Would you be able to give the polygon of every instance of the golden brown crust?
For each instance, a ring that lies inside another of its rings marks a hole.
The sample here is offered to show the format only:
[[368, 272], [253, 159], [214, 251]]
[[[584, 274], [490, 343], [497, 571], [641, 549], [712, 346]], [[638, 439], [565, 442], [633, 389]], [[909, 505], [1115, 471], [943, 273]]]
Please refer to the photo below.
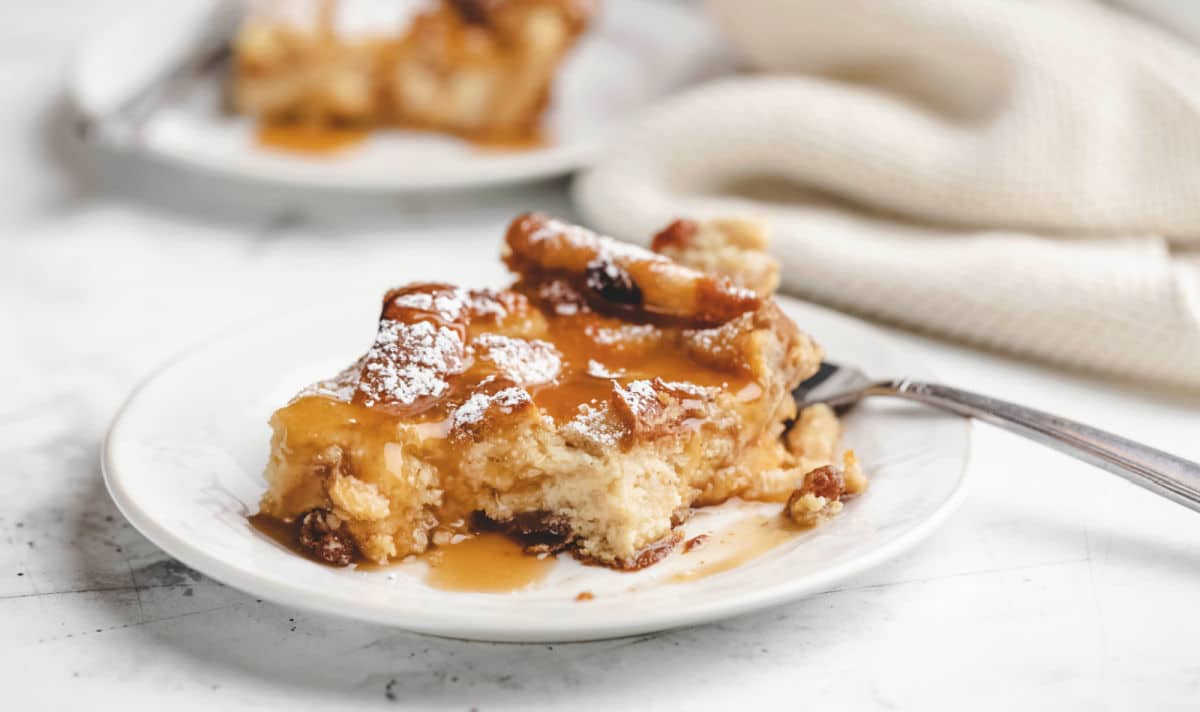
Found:
[[726, 278], [693, 270], [654, 253], [598, 235], [584, 228], [536, 213], [529, 213], [514, 219], [506, 234], [506, 264], [526, 281], [535, 282], [562, 279], [573, 284], [599, 308], [626, 318], [661, 322], [697, 328], [717, 326], [760, 307], [763, 301], [751, 291], [740, 287]]
[[652, 242], [652, 250], [680, 263], [698, 270], [727, 277], [736, 284], [752, 290], [763, 297], [772, 295], [780, 283], [779, 262], [766, 252], [768, 241], [764, 226], [756, 221], [741, 219], [719, 219], [700, 222], [682, 219], [674, 221], [656, 235]]
[[677, 219], [655, 234], [651, 242], [651, 250], [657, 253], [662, 253], [668, 249], [681, 249], [689, 247], [697, 234], [699, 227], [695, 220]]
[[807, 472], [801, 484], [789, 497], [784, 509], [784, 514], [797, 524], [808, 527], [818, 524], [822, 519], [838, 513], [842, 507], [841, 500], [846, 491], [846, 483], [841, 470], [833, 465], [826, 465]]
[[[549, 554], [567, 547], [579, 556], [618, 568], [641, 568], [667, 555], [677, 542], [676, 528], [690, 507], [718, 503], [732, 497], [781, 499], [794, 485], [797, 458], [783, 446], [783, 426], [797, 414], [789, 391], [817, 368], [821, 352], [770, 299], [757, 297], [720, 279], [669, 263], [665, 258], [538, 217], [527, 216], [512, 229], [508, 260], [521, 277], [510, 290], [468, 290], [441, 283], [419, 283], [388, 292], [381, 307], [378, 333], [368, 353], [342, 374], [307, 390], [272, 418], [275, 435], [263, 513], [288, 522], [313, 509], [327, 510], [364, 559], [380, 562], [426, 551], [433, 543], [467, 531], [478, 512], [534, 551]], [[716, 321], [712, 310], [663, 312], [664, 305], [678, 306], [705, 289], [714, 290], [728, 318]], [[669, 275], [686, 300], [655, 280], [641, 282], [648, 265]], [[593, 267], [599, 257], [618, 271], [601, 277]], [[621, 301], [629, 292], [641, 295], [634, 306]], [[530, 234], [540, 224], [546, 236]]]

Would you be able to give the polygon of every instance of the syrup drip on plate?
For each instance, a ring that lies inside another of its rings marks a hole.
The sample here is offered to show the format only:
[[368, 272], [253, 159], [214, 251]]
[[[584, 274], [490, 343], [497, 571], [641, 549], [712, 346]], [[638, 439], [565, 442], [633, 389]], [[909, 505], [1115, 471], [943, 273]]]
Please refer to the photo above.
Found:
[[[259, 147], [275, 151], [313, 157], [326, 157], [340, 154], [364, 142], [373, 131], [365, 127], [352, 127], [264, 122], [256, 129], [255, 144]], [[483, 155], [513, 153], [535, 150], [547, 146], [550, 141], [540, 132], [525, 136], [486, 136], [464, 139]]]
[[667, 579], [670, 584], [693, 581], [731, 570], [756, 559], [789, 540], [802, 530], [781, 515], [771, 516], [758, 515], [742, 519], [725, 529], [708, 535], [708, 539], [690, 551], [675, 554], [692, 561], [691, 567], [676, 573]]
[[423, 582], [434, 588], [451, 591], [491, 593], [506, 593], [516, 591], [541, 581], [548, 575], [556, 560], [553, 556], [540, 557], [524, 553], [522, 545], [502, 534], [493, 532], [483, 532], [458, 542], [436, 547], [422, 557], [430, 567]]
[[358, 127], [331, 127], [300, 124], [286, 124], [264, 123], [258, 127], [255, 141], [258, 146], [272, 150], [310, 156], [324, 157], [336, 154], [358, 145], [365, 141], [369, 133], [367, 129]]
[[[419, 557], [430, 567], [423, 580], [430, 587], [449, 591], [487, 593], [509, 593], [528, 587], [545, 579], [556, 562], [555, 556], [537, 556], [524, 553], [522, 545], [498, 532], [482, 532], [457, 542], [434, 547]], [[312, 556], [299, 543], [295, 524], [259, 514], [247, 518], [255, 530], [293, 553], [325, 566], [330, 565]], [[399, 562], [382, 565], [360, 561], [354, 567], [361, 571], [383, 571], [395, 569]]]

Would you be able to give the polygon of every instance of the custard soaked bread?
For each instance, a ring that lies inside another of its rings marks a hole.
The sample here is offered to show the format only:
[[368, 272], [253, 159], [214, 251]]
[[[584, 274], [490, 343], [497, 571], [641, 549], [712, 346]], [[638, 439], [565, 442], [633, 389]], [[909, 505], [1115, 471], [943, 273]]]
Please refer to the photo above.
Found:
[[237, 111], [274, 123], [288, 122], [308, 125], [405, 126], [441, 130], [479, 138], [513, 139], [535, 135], [557, 70], [589, 20], [593, 10], [586, 0], [394, 0], [388, 3], [366, 0], [257, 0], [234, 41], [233, 102]]
[[[782, 311], [772, 298], [756, 294], [724, 276], [697, 271], [655, 253], [604, 238], [576, 226], [532, 213], [515, 219], [506, 235], [504, 261], [517, 277], [511, 288], [470, 290], [444, 284], [413, 284], [386, 294], [375, 342], [361, 359], [335, 378], [307, 389], [272, 417], [274, 433], [262, 513], [295, 524], [305, 547], [327, 562], [345, 564], [357, 558], [382, 562], [423, 551], [481, 524], [500, 526], [535, 551], [571, 550], [581, 558], [623, 569], [643, 568], [669, 553], [678, 538], [675, 529], [693, 507], [717, 504], [731, 497], [784, 501], [804, 480], [805, 469], [831, 463], [790, 450], [783, 430], [798, 415], [790, 391], [818, 368], [822, 352]], [[837, 435], [834, 429], [809, 443], [796, 434], [789, 439], [811, 450]]]

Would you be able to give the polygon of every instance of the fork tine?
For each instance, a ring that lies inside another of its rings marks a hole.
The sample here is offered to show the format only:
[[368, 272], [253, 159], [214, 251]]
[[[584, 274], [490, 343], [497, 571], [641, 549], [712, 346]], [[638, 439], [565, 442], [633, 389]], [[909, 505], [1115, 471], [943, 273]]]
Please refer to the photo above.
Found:
[[797, 386], [793, 391], [793, 396], [800, 407], [836, 399], [835, 410], [841, 413], [853, 406], [858, 398], [852, 398], [848, 400], [837, 397], [860, 390], [871, 382], [867, 375], [857, 368], [842, 365], [828, 361], [823, 361], [815, 374]]
[[810, 377], [799, 384], [793, 392], [798, 398], [803, 394], [810, 392], [836, 374], [839, 369], [837, 365], [827, 361], [822, 361], [819, 366], [817, 372]]

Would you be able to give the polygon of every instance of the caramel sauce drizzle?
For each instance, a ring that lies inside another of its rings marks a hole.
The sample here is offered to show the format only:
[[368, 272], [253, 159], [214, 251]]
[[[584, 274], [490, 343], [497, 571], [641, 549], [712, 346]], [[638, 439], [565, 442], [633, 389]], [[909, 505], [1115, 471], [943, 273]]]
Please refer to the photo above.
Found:
[[[434, 547], [420, 557], [429, 567], [423, 581], [431, 587], [448, 591], [490, 593], [508, 593], [523, 589], [543, 581], [549, 574], [557, 559], [553, 556], [534, 556], [525, 553], [521, 544], [498, 532], [480, 532], [457, 542]], [[684, 561], [695, 560], [693, 565], [666, 578], [666, 583], [685, 583], [699, 580], [740, 567], [762, 556], [805, 530], [781, 516], [759, 516], [744, 518], [724, 530], [695, 536], [678, 554]], [[298, 542], [295, 524], [258, 514], [248, 518], [252, 528], [293, 553], [323, 565], [330, 566], [309, 554]], [[359, 561], [355, 568], [367, 571], [394, 568], [394, 563], [381, 565]], [[576, 600], [591, 599], [590, 594]]]
[[[326, 157], [342, 153], [365, 142], [377, 129], [365, 126], [344, 126], [295, 122], [264, 121], [257, 126], [254, 140], [257, 146], [274, 151], [314, 157]], [[551, 142], [541, 129], [528, 134], [514, 135], [458, 135], [483, 154], [494, 154], [530, 151], [546, 147]], [[400, 129], [438, 133], [435, 129], [417, 126], [397, 125]]]
[[[504, 593], [516, 591], [533, 585], [545, 579], [557, 559], [553, 556], [538, 557], [524, 553], [521, 544], [498, 532], [481, 532], [457, 542], [434, 547], [420, 557], [429, 567], [423, 581], [431, 587], [449, 591], [489, 593]], [[330, 568], [337, 568], [313, 556], [299, 544], [296, 524], [283, 521], [257, 513], [248, 518], [250, 525], [260, 534], [296, 555]], [[391, 563], [382, 565], [361, 561], [354, 565], [359, 570], [370, 571], [391, 569], [397, 564]]]
[[285, 123], [267, 122], [259, 125], [256, 132], [255, 141], [258, 146], [271, 150], [317, 157], [324, 157], [343, 152], [364, 142], [369, 134], [368, 129], [360, 127], [343, 127], [304, 123]]
[[[395, 291], [386, 298], [383, 318], [410, 325], [423, 321], [456, 332], [467, 347], [482, 335], [493, 333], [532, 332], [528, 338], [550, 342], [561, 359], [560, 371], [551, 382], [524, 386], [536, 406], [560, 424], [575, 418], [583, 405], [610, 402], [618, 388], [639, 380], [659, 379], [663, 382], [726, 389], [749, 401], [761, 395], [761, 389], [743, 372], [715, 368], [690, 357], [677, 329], [631, 324], [626, 320], [592, 311], [584, 304], [572, 304], [572, 309], [560, 314], [554, 305], [526, 302], [523, 297], [509, 293], [506, 316], [451, 319], [438, 311], [396, 305], [396, 298], [415, 295], [450, 299], [455, 292], [448, 285], [426, 284]], [[425, 422], [443, 422], [474, 393], [493, 393], [515, 384], [497, 375], [495, 368], [477, 358], [460, 371], [440, 373], [448, 388], [435, 398], [421, 398], [409, 404], [381, 403], [370, 408]], [[354, 399], [361, 403], [360, 393]]]
[[[513, 402], [536, 408], [560, 424], [578, 417], [584, 404], [609, 404], [618, 415], [636, 382], [651, 383], [655, 390], [672, 391], [684, 412], [679, 427], [689, 427], [691, 403], [707, 397], [695, 388], [721, 388], [747, 401], [763, 394], [744, 364], [725, 363], [722, 369], [696, 359], [689, 350], [682, 327], [650, 324], [594, 310], [572, 285], [559, 285], [569, 293], [557, 299], [538, 294], [541, 284], [518, 284], [515, 291], [466, 291], [442, 284], [418, 284], [387, 294], [376, 342], [357, 368], [331, 383], [321, 397], [304, 397], [289, 406], [289, 416], [305, 421], [305, 432], [358, 431], [368, 433], [373, 442], [385, 442], [398, 417], [427, 429], [427, 452], [419, 453], [453, 478], [458, 449], [439, 442], [454, 432], [452, 419], [471, 397], [509, 389], [521, 396]], [[480, 533], [455, 543], [433, 547], [423, 556], [431, 568], [426, 582], [439, 589], [469, 591], [513, 591], [545, 578], [554, 559], [527, 556], [519, 544], [497, 533]], [[551, 352], [558, 365], [544, 382], [514, 383], [516, 369], [502, 367], [492, 348], [472, 348], [493, 337], [511, 338], [522, 350], [541, 343], [541, 357], [520, 351], [515, 357], [523, 367]], [[256, 530], [292, 551], [311, 558], [299, 545], [296, 525], [257, 515], [249, 520]], [[328, 506], [319, 488], [288, 504], [288, 512]], [[761, 548], [736, 561], [706, 562], [689, 575], [695, 578], [729, 568], [762, 552]], [[388, 400], [389, 384], [411, 386], [410, 380], [426, 384], [428, 391], [416, 390], [401, 400]], [[468, 520], [471, 512], [440, 511], [443, 521]]]
[[451, 591], [491, 593], [507, 593], [528, 587], [545, 579], [557, 560], [552, 556], [539, 557], [524, 553], [522, 546], [505, 535], [495, 532], [482, 532], [456, 543], [436, 547], [422, 557], [430, 567], [423, 582], [434, 588]]
[[299, 543], [297, 528], [295, 523], [288, 522], [260, 513], [247, 518], [252, 528], [265, 537], [273, 541], [282, 547], [297, 555], [323, 565], [334, 567], [319, 559], [310, 555]]
[[704, 535], [706, 538], [681, 554], [685, 561], [693, 558], [695, 562], [692, 567], [674, 574], [667, 581], [671, 583], [683, 583], [698, 580], [733, 569], [756, 559], [791, 539], [803, 529], [781, 515], [771, 516], [758, 515], [742, 519], [724, 530]]

